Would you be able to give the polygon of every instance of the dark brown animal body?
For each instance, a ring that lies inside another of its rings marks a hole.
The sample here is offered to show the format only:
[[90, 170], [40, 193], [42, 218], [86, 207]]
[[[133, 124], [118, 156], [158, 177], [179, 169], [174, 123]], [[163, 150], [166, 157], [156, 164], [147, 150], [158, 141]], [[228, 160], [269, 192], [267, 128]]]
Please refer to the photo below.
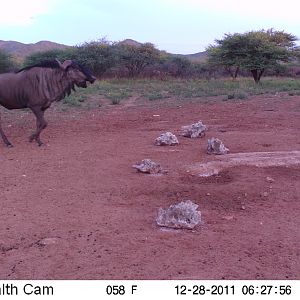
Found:
[[[35, 65], [22, 69], [16, 73], [10, 73], [0, 74], [0, 104], [8, 109], [13, 109], [30, 108], [36, 117], [36, 131], [30, 136], [29, 141], [37, 140], [38, 145], [43, 145], [39, 137], [42, 130], [46, 128], [47, 124], [44, 118], [44, 111], [49, 108], [52, 102], [61, 100], [71, 93], [71, 90], [75, 90], [75, 86], [86, 88], [88, 82], [93, 83], [96, 79], [91, 72], [76, 62], [68, 60], [61, 64], [57, 59], [52, 61], [45, 61]], [[8, 147], [12, 146], [3, 131], [1, 125], [1, 115], [0, 117], [0, 133], [3, 140]]]

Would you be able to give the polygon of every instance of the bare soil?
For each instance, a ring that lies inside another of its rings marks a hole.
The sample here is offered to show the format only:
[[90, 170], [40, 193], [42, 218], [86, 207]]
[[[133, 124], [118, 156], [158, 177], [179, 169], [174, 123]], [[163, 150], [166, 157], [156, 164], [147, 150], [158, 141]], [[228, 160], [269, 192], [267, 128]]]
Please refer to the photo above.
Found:
[[[2, 114], [2, 122], [6, 133], [15, 147], [9, 149], [0, 143], [0, 202], [0, 279], [300, 279], [300, 166], [259, 167], [238, 165], [222, 171], [217, 175], [204, 178], [187, 172], [187, 167], [202, 162], [212, 161], [216, 157], [206, 154], [207, 138], [214, 137], [220, 138], [232, 153], [287, 151], [300, 150], [300, 97], [280, 94], [255, 97], [241, 101], [217, 101], [221, 98], [210, 99], [209, 103], [176, 102], [171, 99], [137, 105], [138, 98], [115, 106], [107, 105], [89, 110], [76, 109], [63, 112], [54, 107], [45, 114], [50, 126], [40, 135], [45, 144], [41, 147], [26, 141], [35, 124], [32, 113], [17, 111]], [[155, 220], [159, 207], [166, 208], [188, 198], [199, 205], [203, 223], [192, 230], [165, 230], [157, 226]], [[209, 126], [206, 138], [190, 139], [179, 136], [181, 126], [200, 121]], [[131, 166], [147, 157], [160, 164], [168, 173], [160, 175], [148, 175], [139, 173]], [[178, 136], [180, 145], [160, 147], [154, 145], [155, 138], [169, 130]]]

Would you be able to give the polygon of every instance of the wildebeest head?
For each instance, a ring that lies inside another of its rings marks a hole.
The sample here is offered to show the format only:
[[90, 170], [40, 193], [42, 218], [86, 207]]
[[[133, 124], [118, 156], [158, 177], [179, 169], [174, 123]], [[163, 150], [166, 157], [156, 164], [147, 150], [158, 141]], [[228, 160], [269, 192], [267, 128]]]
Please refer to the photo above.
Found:
[[67, 60], [62, 63], [60, 63], [57, 59], [57, 61], [62, 69], [64, 69], [67, 73], [69, 78], [74, 82], [76, 86], [83, 88], [87, 88], [87, 82], [93, 83], [96, 79], [96, 77], [94, 77], [89, 69], [83, 66], [77, 62], [71, 60]]

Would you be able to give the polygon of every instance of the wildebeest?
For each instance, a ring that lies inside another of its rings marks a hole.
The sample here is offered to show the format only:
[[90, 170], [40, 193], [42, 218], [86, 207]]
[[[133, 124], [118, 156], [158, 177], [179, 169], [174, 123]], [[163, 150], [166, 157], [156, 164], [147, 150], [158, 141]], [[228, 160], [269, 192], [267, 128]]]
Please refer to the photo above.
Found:
[[[43, 144], [39, 137], [41, 132], [48, 125], [44, 118], [44, 111], [49, 108], [52, 102], [61, 100], [71, 93], [71, 89], [75, 91], [75, 86], [83, 88], [87, 88], [87, 82], [93, 83], [96, 79], [87, 68], [76, 62], [71, 60], [67, 60], [62, 63], [57, 60], [48, 60], [24, 68], [14, 73], [8, 73], [0, 74], [0, 104], [8, 109], [30, 108], [36, 117], [36, 130], [29, 138], [30, 143], [35, 139], [39, 146]], [[8, 147], [12, 146], [3, 131], [1, 125], [1, 115], [0, 117], [0, 133], [4, 142]]]

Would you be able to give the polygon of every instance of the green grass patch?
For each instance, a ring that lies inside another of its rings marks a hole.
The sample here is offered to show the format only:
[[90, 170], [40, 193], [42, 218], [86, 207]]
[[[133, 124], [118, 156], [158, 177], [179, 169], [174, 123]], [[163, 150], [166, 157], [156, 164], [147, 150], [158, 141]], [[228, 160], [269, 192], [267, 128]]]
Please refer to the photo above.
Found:
[[256, 84], [252, 78], [240, 78], [236, 80], [227, 79], [207, 80], [194, 80], [170, 79], [165, 81], [152, 79], [130, 79], [98, 80], [93, 85], [89, 85], [88, 89], [77, 89], [77, 92], [64, 99], [64, 103], [73, 106], [87, 106], [88, 100], [92, 95], [94, 99], [102, 97], [110, 100], [112, 104], [118, 104], [122, 101], [128, 99], [133, 96], [151, 101], [160, 100], [167, 100], [169, 98], [184, 100], [205, 98], [213, 96], [223, 96], [222, 100], [234, 99], [238, 99], [242, 100], [247, 98], [252, 95], [270, 94], [280, 92], [288, 92], [289, 95], [300, 95], [300, 80], [288, 78], [262, 78], [261, 83]]
[[114, 89], [116, 90], [111, 90], [105, 94], [105, 97], [111, 100], [111, 103], [115, 105], [115, 104], [119, 104], [121, 100], [126, 99], [127, 99], [132, 95], [129, 92], [123, 89]]
[[69, 96], [65, 98], [64, 97], [63, 103], [68, 105], [71, 106], [81, 106], [81, 103], [85, 101], [86, 99], [86, 97], [85, 96], [80, 94], [76, 94], [74, 93]]

